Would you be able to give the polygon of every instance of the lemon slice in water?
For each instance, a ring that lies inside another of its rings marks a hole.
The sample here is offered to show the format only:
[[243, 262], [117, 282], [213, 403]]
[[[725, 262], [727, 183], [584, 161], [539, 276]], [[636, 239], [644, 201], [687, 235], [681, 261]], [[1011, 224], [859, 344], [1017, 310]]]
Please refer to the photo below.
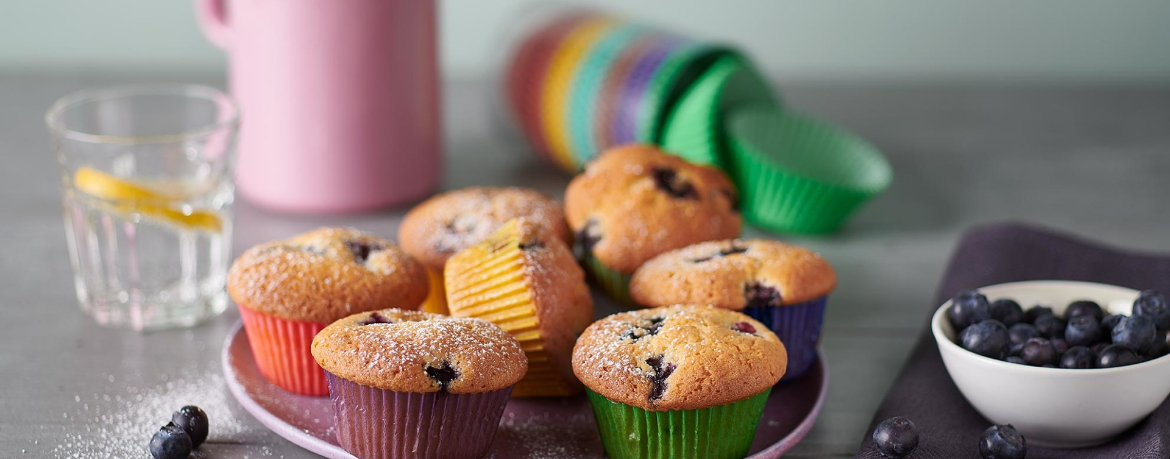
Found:
[[217, 213], [206, 211], [183, 211], [181, 204], [184, 197], [184, 193], [170, 193], [138, 183], [120, 178], [88, 167], [83, 167], [78, 169], [73, 178], [74, 187], [89, 195], [109, 202], [108, 206], [118, 213], [125, 214], [138, 214], [172, 223], [181, 227], [212, 232], [222, 231], [222, 220]]

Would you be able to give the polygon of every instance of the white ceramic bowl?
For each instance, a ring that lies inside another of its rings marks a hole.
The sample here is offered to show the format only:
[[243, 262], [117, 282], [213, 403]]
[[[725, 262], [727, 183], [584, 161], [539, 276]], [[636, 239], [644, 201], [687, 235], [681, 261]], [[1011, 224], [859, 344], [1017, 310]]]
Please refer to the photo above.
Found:
[[[1145, 418], [1170, 395], [1170, 356], [1128, 366], [1105, 369], [1068, 369], [1035, 367], [1009, 363], [982, 356], [964, 349], [954, 341], [957, 335], [945, 314], [951, 304], [949, 300], [937, 310], [932, 320], [932, 330], [946, 368], [955, 384], [972, 406], [985, 417], [996, 424], [1012, 424], [1033, 445], [1072, 448], [1089, 446], [1106, 442]], [[1050, 306], [1059, 316], [1071, 301], [1084, 299], [1096, 301], [1109, 313], [1130, 314], [1133, 302], [1139, 292], [1128, 288], [1094, 283], [1066, 281], [1028, 281], [994, 285], [977, 289], [992, 301], [1001, 298], [1012, 298], [1026, 309], [1036, 304]]]

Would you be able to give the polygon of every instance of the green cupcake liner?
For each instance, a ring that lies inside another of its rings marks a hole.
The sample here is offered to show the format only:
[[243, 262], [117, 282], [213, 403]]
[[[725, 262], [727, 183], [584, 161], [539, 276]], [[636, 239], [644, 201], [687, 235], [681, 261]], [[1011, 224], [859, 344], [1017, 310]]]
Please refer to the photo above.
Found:
[[680, 95], [718, 59], [733, 52], [726, 47], [705, 43], [694, 43], [674, 50], [655, 71], [644, 94], [640, 107], [636, 137], [637, 141], [645, 143], [659, 143], [661, 129], [670, 108]]
[[660, 143], [665, 151], [697, 164], [710, 165], [726, 169], [728, 168], [726, 139], [721, 121], [728, 111], [747, 106], [769, 107], [778, 111], [781, 105], [770, 86], [744, 57], [732, 54], [720, 58], [689, 88], [682, 94], [664, 123]]
[[636, 305], [629, 293], [629, 286], [631, 275], [623, 274], [604, 265], [595, 258], [591, 256], [585, 256], [584, 265], [590, 276], [601, 289], [613, 300], [623, 305], [631, 307]]
[[736, 459], [745, 457], [748, 453], [770, 392], [770, 388], [758, 394], [737, 402], [705, 409], [669, 411], [650, 411], [612, 401], [590, 390], [586, 391], [592, 407], [606, 453], [610, 459], [670, 459], [691, 458], [714, 459]]
[[732, 111], [725, 121], [729, 139], [731, 176], [739, 188], [744, 216], [750, 222], [760, 227], [775, 231], [806, 233], [826, 233], [838, 229], [849, 215], [865, 202], [883, 191], [890, 185], [893, 175], [891, 166], [878, 150], [866, 141], [830, 124], [802, 115], [790, 112], [781, 113], [771, 108], [751, 107]]

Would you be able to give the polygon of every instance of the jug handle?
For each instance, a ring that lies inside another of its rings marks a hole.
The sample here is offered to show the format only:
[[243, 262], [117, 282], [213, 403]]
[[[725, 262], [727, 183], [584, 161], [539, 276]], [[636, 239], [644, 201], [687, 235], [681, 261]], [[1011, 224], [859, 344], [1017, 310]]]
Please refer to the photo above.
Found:
[[228, 21], [226, 0], [195, 0], [196, 16], [201, 29], [207, 38], [216, 46], [226, 50], [229, 46], [230, 42], [230, 29]]

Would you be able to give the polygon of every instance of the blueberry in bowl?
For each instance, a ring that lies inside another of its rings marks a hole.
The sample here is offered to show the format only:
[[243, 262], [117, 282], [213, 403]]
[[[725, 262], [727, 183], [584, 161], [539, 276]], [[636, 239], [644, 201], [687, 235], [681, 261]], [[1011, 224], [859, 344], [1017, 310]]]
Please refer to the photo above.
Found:
[[[1158, 296], [1147, 292], [1151, 306], [1139, 301], [1139, 291], [1111, 285], [1069, 281], [1029, 281], [988, 286], [965, 292], [940, 306], [930, 324], [945, 367], [957, 388], [978, 412], [997, 425], [1011, 424], [1032, 445], [1047, 447], [1082, 447], [1105, 443], [1145, 418], [1170, 395], [1170, 347], [1165, 340], [1167, 330], [1158, 328]], [[996, 319], [1006, 317], [989, 309], [986, 318], [976, 321], [982, 309], [979, 294], [991, 305], [1006, 299], [1027, 306], [1021, 321], [1006, 327]], [[961, 314], [950, 314], [949, 307], [960, 303]], [[1000, 340], [1006, 336], [1007, 352], [1001, 355]], [[1146, 312], [1137, 315], [1138, 303]]]

